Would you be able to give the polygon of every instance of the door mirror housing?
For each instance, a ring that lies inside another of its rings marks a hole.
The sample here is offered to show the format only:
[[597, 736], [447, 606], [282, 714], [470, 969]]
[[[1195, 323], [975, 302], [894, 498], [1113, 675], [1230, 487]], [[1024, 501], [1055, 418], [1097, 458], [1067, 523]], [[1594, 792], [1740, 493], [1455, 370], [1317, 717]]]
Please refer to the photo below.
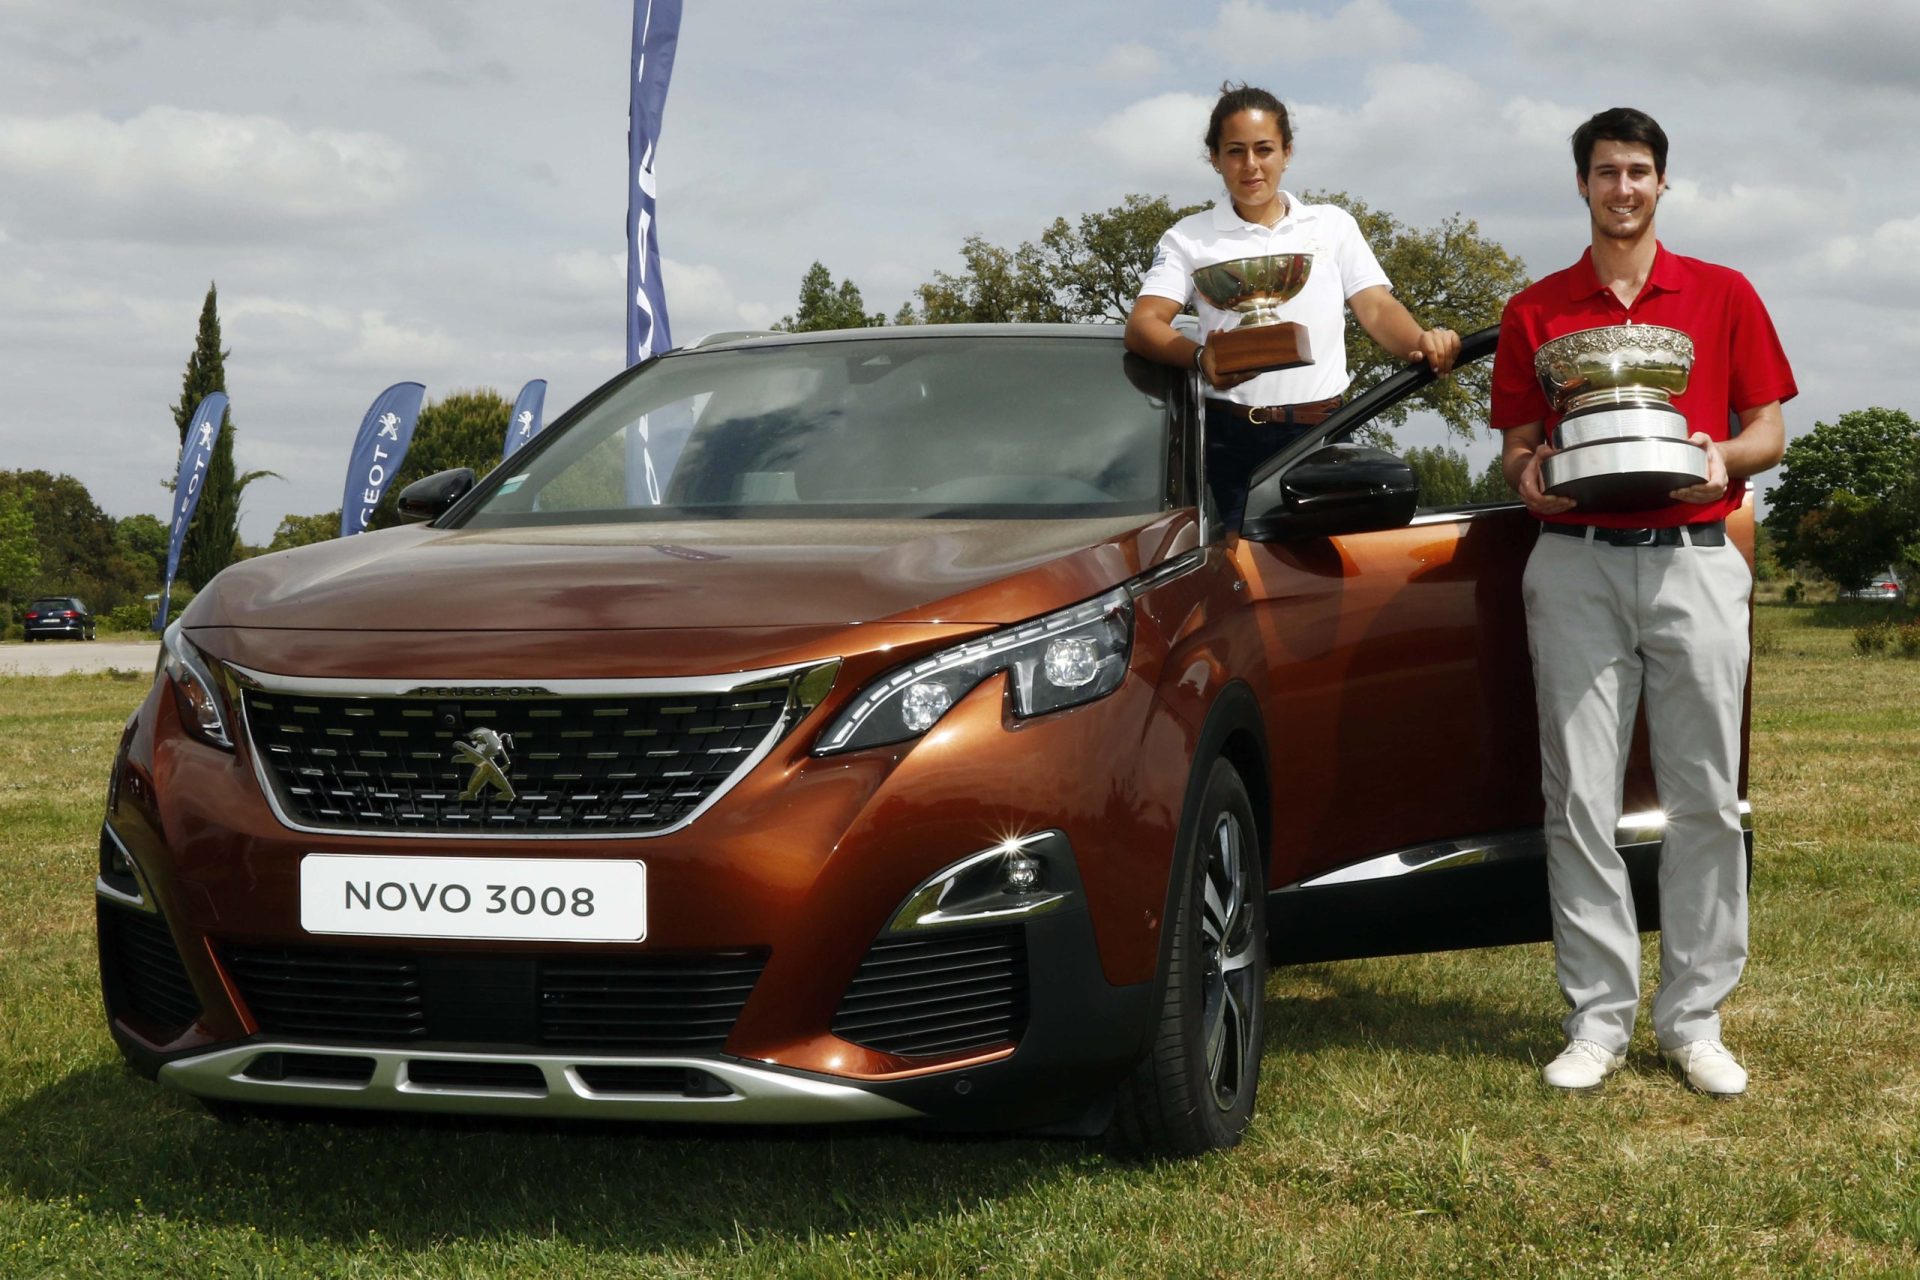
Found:
[[1411, 467], [1399, 457], [1378, 448], [1349, 444], [1328, 444], [1306, 455], [1292, 465], [1263, 474], [1257, 471], [1249, 493], [1241, 536], [1256, 541], [1276, 541], [1290, 538], [1336, 536], [1400, 527], [1410, 522], [1418, 502], [1418, 485]]
[[445, 512], [474, 486], [476, 479], [473, 469], [462, 467], [438, 472], [411, 483], [400, 492], [397, 499], [397, 512], [403, 520], [414, 522], [432, 520]]

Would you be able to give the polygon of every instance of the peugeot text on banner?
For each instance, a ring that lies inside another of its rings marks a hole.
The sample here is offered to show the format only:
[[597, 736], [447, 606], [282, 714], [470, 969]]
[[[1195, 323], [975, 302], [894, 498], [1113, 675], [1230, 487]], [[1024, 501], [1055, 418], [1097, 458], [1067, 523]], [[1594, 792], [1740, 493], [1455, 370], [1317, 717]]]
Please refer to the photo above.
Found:
[[409, 447], [424, 395], [424, 385], [414, 382], [401, 382], [390, 387], [379, 395], [366, 413], [356, 437], [348, 466], [341, 515], [341, 537], [364, 531], [388, 484], [397, 473]]
[[154, 623], [154, 630], [164, 630], [168, 619], [171, 586], [177, 571], [185, 535], [199, 498], [216, 439], [224, 426], [229, 399], [226, 393], [216, 391], [205, 396], [195, 411], [181, 451], [175, 489], [166, 568], [159, 610]]
[[535, 379], [526, 383], [519, 393], [512, 410], [503, 448], [503, 460], [510, 457], [520, 448], [529, 442], [541, 430], [544, 399], [547, 386], [545, 379]]
[[630, 94], [628, 251], [627, 362], [630, 367], [672, 346], [662, 283], [655, 215], [656, 201], [655, 154], [677, 43], [682, 0], [635, 0]]

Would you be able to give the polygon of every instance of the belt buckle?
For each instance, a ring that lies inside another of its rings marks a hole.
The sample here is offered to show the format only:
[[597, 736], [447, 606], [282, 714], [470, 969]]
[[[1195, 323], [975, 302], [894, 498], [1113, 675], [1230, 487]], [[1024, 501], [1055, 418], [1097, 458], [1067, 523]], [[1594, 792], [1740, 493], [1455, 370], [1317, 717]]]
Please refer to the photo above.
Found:
[[1619, 546], [1642, 547], [1654, 546], [1658, 544], [1659, 530], [1655, 528], [1639, 528], [1630, 530], [1620, 530], [1614, 536], [1614, 544]]
[[1251, 406], [1245, 411], [1248, 422], [1255, 425], [1269, 425], [1271, 420], [1265, 416], [1268, 411], [1266, 406]]

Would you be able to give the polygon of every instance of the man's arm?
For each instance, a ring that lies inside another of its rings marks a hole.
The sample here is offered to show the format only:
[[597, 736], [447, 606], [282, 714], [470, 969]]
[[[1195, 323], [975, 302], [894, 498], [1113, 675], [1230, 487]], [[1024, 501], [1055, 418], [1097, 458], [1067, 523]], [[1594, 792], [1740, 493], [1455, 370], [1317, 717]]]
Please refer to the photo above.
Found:
[[1535, 421], [1505, 431], [1501, 464], [1508, 483], [1519, 495], [1530, 512], [1537, 516], [1560, 514], [1577, 506], [1575, 499], [1547, 494], [1542, 487], [1540, 465], [1556, 451], [1545, 442], [1543, 422]]
[[1703, 432], [1694, 432], [1689, 441], [1705, 449], [1708, 456], [1708, 471], [1703, 483], [1673, 491], [1670, 496], [1677, 500], [1702, 504], [1716, 501], [1723, 496], [1731, 479], [1752, 477], [1777, 465], [1783, 456], [1785, 444], [1784, 422], [1779, 400], [1738, 412], [1742, 429], [1737, 436], [1727, 441], [1716, 441]]

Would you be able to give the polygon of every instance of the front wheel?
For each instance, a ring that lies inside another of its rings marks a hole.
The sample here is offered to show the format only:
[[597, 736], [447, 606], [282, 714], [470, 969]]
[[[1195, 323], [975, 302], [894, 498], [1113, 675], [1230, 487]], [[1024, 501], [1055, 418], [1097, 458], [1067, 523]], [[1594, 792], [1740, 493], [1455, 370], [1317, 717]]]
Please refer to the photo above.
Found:
[[1174, 865], [1181, 880], [1173, 899], [1165, 986], [1155, 1043], [1121, 1090], [1111, 1136], [1121, 1150], [1138, 1154], [1191, 1155], [1232, 1147], [1239, 1141], [1254, 1111], [1261, 1055], [1266, 964], [1265, 899], [1258, 829], [1244, 784], [1232, 766], [1222, 759], [1211, 766], [1189, 847], [1181, 849]]

